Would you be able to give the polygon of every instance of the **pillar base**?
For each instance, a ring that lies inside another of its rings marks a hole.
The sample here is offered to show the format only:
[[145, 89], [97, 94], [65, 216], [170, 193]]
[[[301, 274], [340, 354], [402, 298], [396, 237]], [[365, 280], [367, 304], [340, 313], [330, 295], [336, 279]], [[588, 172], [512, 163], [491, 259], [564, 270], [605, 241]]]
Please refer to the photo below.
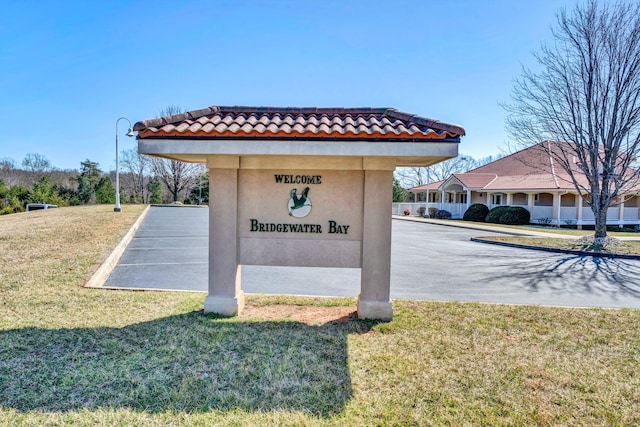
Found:
[[387, 321], [391, 321], [393, 318], [393, 307], [391, 301], [365, 300], [359, 298], [357, 307], [358, 319], [371, 319]]
[[244, 294], [241, 290], [235, 297], [231, 297], [215, 295], [208, 295], [205, 300], [204, 307], [204, 314], [212, 313], [216, 313], [222, 316], [235, 316], [240, 314], [244, 307]]

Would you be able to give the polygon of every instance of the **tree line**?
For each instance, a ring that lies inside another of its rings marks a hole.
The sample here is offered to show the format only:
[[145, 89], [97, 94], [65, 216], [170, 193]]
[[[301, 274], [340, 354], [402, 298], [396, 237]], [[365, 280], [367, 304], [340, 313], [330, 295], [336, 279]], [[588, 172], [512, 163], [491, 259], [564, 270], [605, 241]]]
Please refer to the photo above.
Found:
[[[0, 214], [7, 214], [25, 211], [26, 204], [39, 202], [63, 206], [115, 203], [115, 171], [103, 172], [98, 163], [88, 159], [80, 163], [79, 170], [55, 168], [45, 156], [35, 153], [27, 154], [19, 166], [13, 159], [7, 158], [0, 159]], [[204, 165], [193, 164], [144, 156], [133, 149], [121, 152], [120, 179], [120, 198], [122, 203], [150, 203], [154, 204], [167, 203], [204, 204], [208, 203], [209, 178]]]

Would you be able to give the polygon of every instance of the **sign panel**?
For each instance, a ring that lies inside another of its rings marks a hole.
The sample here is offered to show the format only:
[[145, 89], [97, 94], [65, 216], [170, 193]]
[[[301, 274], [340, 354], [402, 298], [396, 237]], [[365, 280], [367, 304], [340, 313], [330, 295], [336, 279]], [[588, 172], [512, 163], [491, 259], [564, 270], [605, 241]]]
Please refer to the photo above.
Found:
[[238, 200], [240, 249], [240, 263], [248, 265], [277, 265], [319, 267], [360, 267], [362, 232], [364, 175], [362, 171], [344, 171], [248, 170], [240, 169], [239, 174], [239, 192], [243, 199]]

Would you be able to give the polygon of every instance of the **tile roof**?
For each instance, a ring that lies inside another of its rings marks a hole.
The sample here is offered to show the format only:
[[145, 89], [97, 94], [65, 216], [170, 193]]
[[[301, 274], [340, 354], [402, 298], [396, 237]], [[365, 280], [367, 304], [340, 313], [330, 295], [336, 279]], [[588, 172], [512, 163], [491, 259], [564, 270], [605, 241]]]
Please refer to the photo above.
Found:
[[[462, 174], [452, 175], [467, 188], [479, 191], [520, 191], [531, 190], [535, 191], [548, 190], [574, 190], [575, 188], [569, 174], [556, 164], [542, 144], [550, 144], [546, 141], [511, 154]], [[582, 184], [586, 184], [586, 177], [578, 173], [575, 178]]]
[[466, 173], [464, 174], [453, 174], [453, 176], [459, 180], [466, 187], [471, 189], [480, 188], [484, 187], [493, 181], [498, 177], [495, 173]]
[[525, 175], [503, 176], [497, 177], [494, 181], [483, 187], [483, 190], [502, 190], [506, 191], [511, 190], [556, 190], [561, 189], [566, 190], [575, 188], [568, 182], [564, 185], [560, 185], [553, 175], [549, 174], [534, 174], [532, 175]]
[[406, 189], [409, 191], [423, 191], [427, 189], [427, 187], [431, 190], [438, 190], [440, 186], [444, 181], [445, 180], [440, 180], [432, 182], [431, 182], [427, 185], [428, 184], [424, 184], [413, 187]]
[[457, 141], [466, 133], [462, 127], [398, 111], [392, 108], [295, 108], [228, 106], [213, 106], [176, 115], [141, 121], [137, 122], [134, 127], [139, 139], [150, 138], [175, 138], [236, 139], [342, 139], [367, 140], [423, 141]]

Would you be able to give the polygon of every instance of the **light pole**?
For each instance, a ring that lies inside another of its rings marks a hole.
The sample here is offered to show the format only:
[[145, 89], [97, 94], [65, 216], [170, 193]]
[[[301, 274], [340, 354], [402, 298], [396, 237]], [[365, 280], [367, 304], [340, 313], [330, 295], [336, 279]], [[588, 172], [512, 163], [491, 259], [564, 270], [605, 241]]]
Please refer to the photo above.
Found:
[[114, 212], [121, 212], [119, 189], [119, 159], [118, 136], [118, 122], [124, 119], [129, 123], [129, 127], [126, 135], [129, 137], [133, 137], [134, 135], [131, 123], [128, 119], [124, 117], [120, 117], [116, 122], [116, 180], [115, 199], [115, 203]]

